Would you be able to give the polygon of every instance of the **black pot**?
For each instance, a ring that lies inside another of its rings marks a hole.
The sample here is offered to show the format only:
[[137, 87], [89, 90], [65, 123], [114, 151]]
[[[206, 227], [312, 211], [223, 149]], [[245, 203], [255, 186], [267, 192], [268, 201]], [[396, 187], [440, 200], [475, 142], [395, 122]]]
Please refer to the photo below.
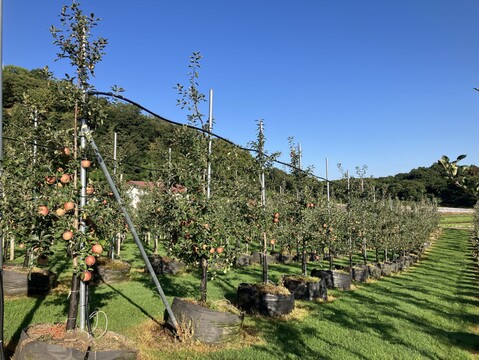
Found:
[[334, 285], [333, 274], [331, 270], [329, 270], [314, 269], [310, 272], [312, 277], [317, 277], [324, 281], [327, 288], [330, 289], [334, 288]]
[[[59, 360], [63, 359], [67, 360], [82, 360], [86, 359], [109, 360], [121, 359], [124, 360], [135, 360], [138, 356], [138, 351], [133, 349], [111, 350], [103, 350], [91, 351], [87, 349], [82, 351], [68, 347], [55, 344], [50, 344], [44, 341], [31, 339], [23, 329], [12, 360], [36, 360], [55, 359]], [[122, 335], [116, 334], [119, 338]]]
[[10, 268], [4, 268], [2, 272], [3, 276], [4, 295], [22, 295], [26, 296], [35, 295], [47, 295], [51, 289], [56, 286], [56, 275], [52, 272], [48, 270], [34, 271], [30, 273], [21, 272], [16, 267]]
[[275, 259], [277, 263], [284, 264], [290, 264], [292, 261], [292, 257], [290, 255], [278, 254]]
[[347, 290], [351, 288], [351, 286], [352, 278], [351, 273], [342, 271], [340, 270], [334, 270], [332, 271], [333, 275], [333, 284], [334, 288], [338, 288], [340, 289]]
[[392, 261], [390, 265], [391, 265], [391, 269], [392, 273], [396, 273], [399, 272], [399, 263], [398, 265], [397, 261]]
[[295, 303], [293, 294], [288, 295], [272, 294], [264, 293], [258, 290], [258, 289], [254, 284], [242, 283], [238, 286], [237, 299], [238, 307], [249, 313], [256, 313], [268, 316], [278, 316], [288, 314], [294, 309]]
[[356, 266], [352, 268], [352, 277], [355, 282], [365, 282], [368, 280], [369, 276], [369, 270], [367, 266], [363, 265], [361, 266]]
[[[159, 275], [169, 274], [170, 275], [175, 275], [179, 273], [185, 266], [185, 264], [175, 259], [169, 259], [158, 255], [154, 255], [148, 257], [153, 268], [155, 273]], [[145, 272], [149, 271], [145, 265]]]
[[384, 276], [390, 276], [392, 272], [392, 265], [389, 263], [380, 263], [381, 275]]
[[[183, 334], [187, 333], [191, 334], [192, 338], [202, 342], [211, 344], [218, 343], [223, 343], [235, 339], [240, 333], [243, 320], [242, 316], [210, 309], [204, 307], [175, 297], [172, 303], [171, 308], [180, 327]], [[173, 327], [171, 320], [165, 311], [166, 322]]]
[[235, 262], [235, 266], [242, 267], [246, 266], [250, 266], [252, 263], [252, 255], [242, 254], [236, 258]]
[[326, 283], [324, 279], [318, 279], [318, 281], [308, 281], [285, 277], [283, 277], [283, 285], [293, 294], [295, 299], [307, 300], [311, 301], [320, 298], [327, 301], [327, 288]]
[[[124, 281], [128, 281], [130, 278], [130, 272], [131, 266], [126, 262], [121, 261], [122, 265], [121, 267], [117, 268], [103, 265], [98, 263], [98, 262], [94, 264], [93, 269], [94, 267], [93, 284], [96, 284], [101, 282], [109, 284], [112, 284]], [[115, 261], [119, 261], [121, 260], [112, 260]]]
[[[253, 252], [251, 255], [251, 261], [252, 263], [261, 264], [263, 263], [263, 253], [257, 252]], [[266, 255], [266, 259], [268, 264], [272, 264], [275, 263], [275, 257], [271, 255], [267, 254]]]
[[369, 277], [373, 279], [378, 279], [382, 276], [382, 272], [381, 269], [378, 264], [371, 264], [373, 265], [368, 265], [368, 267]]

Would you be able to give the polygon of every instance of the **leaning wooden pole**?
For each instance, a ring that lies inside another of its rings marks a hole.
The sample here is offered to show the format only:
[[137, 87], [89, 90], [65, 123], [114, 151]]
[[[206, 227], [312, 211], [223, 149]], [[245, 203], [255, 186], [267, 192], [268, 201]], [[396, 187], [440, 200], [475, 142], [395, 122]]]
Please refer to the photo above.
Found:
[[175, 330], [179, 329], [178, 323], [167, 300], [160, 283], [149, 260], [145, 250], [139, 238], [138, 234], [129, 214], [121, 198], [117, 188], [108, 170], [96, 144], [92, 136], [91, 131], [87, 125], [83, 125], [81, 130], [94, 152], [98, 162], [105, 176], [117, 202], [120, 207], [131, 232], [135, 242], [138, 247], [150, 274], [155, 284]]

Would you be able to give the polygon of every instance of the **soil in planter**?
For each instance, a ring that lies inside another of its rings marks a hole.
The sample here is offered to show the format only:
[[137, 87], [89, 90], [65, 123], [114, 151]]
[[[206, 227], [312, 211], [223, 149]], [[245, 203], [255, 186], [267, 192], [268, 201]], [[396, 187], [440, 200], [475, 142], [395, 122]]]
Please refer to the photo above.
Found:
[[[175, 297], [172, 302], [171, 309], [175, 316], [177, 321], [180, 326], [180, 336], [184, 338], [192, 338], [208, 344], [224, 343], [235, 339], [240, 333], [243, 320], [243, 316], [229, 312], [210, 309], [196, 303]], [[165, 310], [165, 319], [168, 324], [172, 326], [171, 320]]]
[[86, 332], [80, 331], [65, 332], [65, 324], [39, 324], [30, 326], [22, 331], [19, 343], [12, 360], [20, 360], [69, 359], [74, 360], [95, 359], [108, 360], [119, 359], [130, 360], [137, 359], [137, 351], [134, 345], [131, 341], [119, 334], [108, 331], [101, 338], [91, 338]]
[[319, 298], [323, 300], [327, 300], [327, 288], [325, 280], [315, 277], [293, 276], [282, 276], [282, 282], [283, 286], [287, 288], [294, 296], [295, 299], [299, 299], [312, 301]]
[[254, 284], [242, 283], [238, 286], [237, 299], [238, 307], [249, 313], [256, 313], [268, 316], [279, 316], [288, 314], [293, 310], [295, 305], [294, 300], [294, 295], [286, 288], [282, 286], [277, 286], [266, 284]]
[[93, 267], [94, 271], [93, 284], [97, 284], [101, 282], [111, 284], [129, 280], [131, 265], [126, 262], [118, 260], [114, 260], [104, 257], [99, 257]]

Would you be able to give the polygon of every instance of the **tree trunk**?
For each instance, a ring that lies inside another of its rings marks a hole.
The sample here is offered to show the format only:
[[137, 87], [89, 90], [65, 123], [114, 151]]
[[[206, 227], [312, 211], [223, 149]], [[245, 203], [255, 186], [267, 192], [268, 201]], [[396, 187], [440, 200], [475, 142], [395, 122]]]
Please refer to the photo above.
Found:
[[116, 254], [119, 258], [120, 255], [121, 249], [121, 244], [122, 234], [120, 233], [119, 232], [116, 236]]
[[333, 256], [330, 246], [328, 250], [329, 252], [329, 270], [332, 270], [333, 268]]
[[265, 285], [268, 281], [268, 266], [266, 254], [267, 253], [267, 249], [266, 232], [264, 232], [263, 235], [263, 252], [262, 250], [263, 256], [262, 255], [263, 265], [263, 283], [265, 283]]
[[206, 302], [207, 298], [207, 271], [208, 265], [207, 260], [204, 256], [203, 258], [202, 256], [200, 264], [202, 273], [201, 278], [200, 290], [201, 298], [201, 302]]
[[15, 241], [14, 237], [11, 237], [10, 242], [10, 254], [9, 259], [13, 261], [14, 260], [15, 252]]
[[307, 276], [307, 264], [306, 247], [306, 242], [307, 241], [303, 240], [302, 255], [302, 260], [301, 258], [302, 264], [302, 274], [303, 276]]
[[363, 240], [363, 249], [362, 254], [364, 265], [368, 264], [367, 263], [367, 247], [366, 240]]
[[71, 292], [69, 301], [68, 318], [67, 316], [66, 330], [74, 330], [76, 327], [76, 322], [78, 313], [79, 299], [79, 295], [80, 279], [78, 275], [74, 274], [73, 273], [71, 287]]
[[159, 241], [158, 239], [159, 235], [155, 235], [154, 238], [154, 255], [157, 255], [158, 253], [158, 247]]

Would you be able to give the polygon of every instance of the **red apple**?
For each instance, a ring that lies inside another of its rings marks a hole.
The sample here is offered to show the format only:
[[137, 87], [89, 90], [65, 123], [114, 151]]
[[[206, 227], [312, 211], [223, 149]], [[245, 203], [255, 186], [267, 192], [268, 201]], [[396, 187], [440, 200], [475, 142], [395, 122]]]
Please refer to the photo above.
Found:
[[42, 205], [38, 207], [38, 214], [43, 216], [47, 216], [49, 212], [49, 211], [48, 207], [44, 205]]
[[96, 260], [96, 258], [92, 255], [88, 255], [90, 256], [85, 257], [85, 263], [87, 266], [91, 266], [95, 264]]
[[73, 210], [75, 206], [75, 204], [71, 201], [69, 201], [64, 203], [64, 209], [67, 211]]
[[68, 183], [69, 183], [70, 179], [70, 175], [68, 174], [63, 174], [60, 178], [61, 183], [65, 184]]
[[103, 248], [101, 244], [94, 244], [92, 247], [92, 252], [95, 254], [101, 254], [103, 252]]
[[85, 282], [90, 281], [92, 277], [92, 273], [90, 271], [86, 270], [81, 274], [81, 280]]
[[72, 239], [74, 234], [73, 233], [71, 230], [68, 230], [66, 231], [62, 234], [62, 238], [66, 241], [68, 241]]

